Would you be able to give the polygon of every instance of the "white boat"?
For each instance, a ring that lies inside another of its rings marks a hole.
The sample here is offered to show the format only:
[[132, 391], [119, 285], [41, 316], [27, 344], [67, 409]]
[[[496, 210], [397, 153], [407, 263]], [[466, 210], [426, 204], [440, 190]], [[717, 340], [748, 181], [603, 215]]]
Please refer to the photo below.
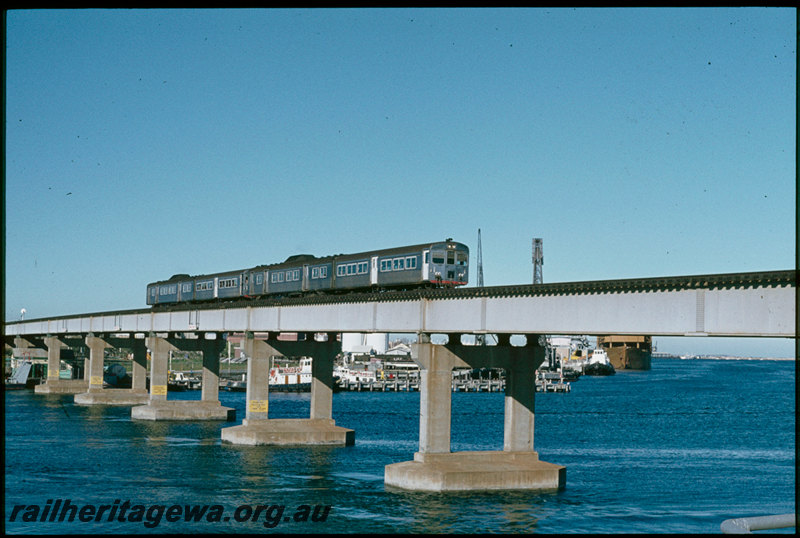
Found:
[[270, 370], [269, 383], [270, 390], [301, 391], [309, 391], [311, 387], [312, 375], [312, 358], [301, 358], [298, 366], [276, 365], [273, 360], [273, 366]]
[[351, 368], [344, 366], [337, 366], [334, 370], [334, 378], [338, 378], [340, 382], [351, 383], [368, 383], [377, 381], [378, 375], [376, 371], [374, 370]]
[[601, 348], [596, 348], [589, 357], [583, 371], [584, 375], [595, 376], [601, 376], [614, 375], [615, 371], [614, 367], [611, 363], [605, 350]]
[[[307, 392], [311, 390], [312, 374], [312, 358], [301, 358], [297, 365], [282, 365], [276, 362], [273, 357], [272, 366], [270, 369], [268, 382], [270, 391], [283, 392]], [[227, 391], [242, 392], [246, 391], [247, 385], [246, 374], [242, 374], [242, 381], [229, 381], [225, 388]]]

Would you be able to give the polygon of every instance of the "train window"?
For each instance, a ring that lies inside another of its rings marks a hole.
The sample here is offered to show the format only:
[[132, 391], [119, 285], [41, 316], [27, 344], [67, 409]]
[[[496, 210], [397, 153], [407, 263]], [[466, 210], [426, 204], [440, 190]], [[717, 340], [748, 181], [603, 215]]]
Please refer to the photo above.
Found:
[[416, 269], [417, 264], [416, 263], [416, 257], [407, 257], [406, 260], [406, 268], [409, 269]]
[[327, 278], [327, 267], [325, 266], [319, 268], [320, 270], [320, 278]]
[[454, 264], [455, 264], [455, 252], [453, 251], [448, 251], [447, 254], [447, 263], [451, 265]]
[[368, 271], [368, 266], [369, 266], [368, 262], [360, 262], [358, 268], [358, 273], [361, 274], [366, 274]]
[[319, 269], [321, 268], [316, 267], [314, 268], [312, 268], [311, 277], [312, 279], [316, 279], [319, 278]]
[[457, 255], [458, 260], [458, 264], [463, 266], [468, 264], [468, 256], [466, 253], [462, 252], [458, 252]]
[[177, 285], [173, 285], [169, 286], [165, 286], [160, 288], [159, 291], [159, 295], [168, 295], [177, 293]]
[[440, 252], [434, 252], [433, 255], [432, 259], [434, 264], [443, 264], [445, 259], [444, 257], [444, 253]]
[[263, 283], [263, 274], [260, 273], [255, 276], [255, 284], [259, 285]]

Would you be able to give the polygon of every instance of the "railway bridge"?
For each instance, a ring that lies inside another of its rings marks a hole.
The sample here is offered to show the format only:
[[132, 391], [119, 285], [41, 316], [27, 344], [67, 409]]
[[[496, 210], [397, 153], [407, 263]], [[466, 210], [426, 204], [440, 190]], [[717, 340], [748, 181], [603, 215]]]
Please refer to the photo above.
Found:
[[[535, 371], [545, 358], [540, 336], [549, 334], [726, 337], [747, 336], [796, 338], [797, 271], [762, 272], [559, 283], [514, 286], [299, 297], [216, 304], [183, 305], [164, 310], [146, 309], [65, 316], [5, 323], [3, 339], [19, 353], [30, 347], [45, 349], [48, 357], [48, 380], [37, 388], [38, 393], [74, 393], [76, 403], [87, 405], [131, 405], [133, 420], [235, 420], [234, 410], [221, 406], [218, 397], [219, 355], [228, 333], [243, 333], [247, 368], [246, 415], [241, 424], [221, 429], [222, 441], [237, 444], [353, 444], [355, 431], [335, 424], [332, 418], [333, 359], [342, 348], [337, 335], [349, 332], [411, 333], [419, 336], [411, 354], [421, 369], [419, 449], [411, 460], [386, 466], [385, 484], [411, 490], [550, 489], [565, 485], [565, 467], [539, 460], [534, 447]], [[458, 367], [506, 369], [506, 379], [503, 451], [454, 452], [450, 451], [451, 369]], [[309, 419], [269, 419], [268, 364], [272, 355], [314, 357]], [[172, 401], [167, 398], [167, 362], [170, 349], [203, 351], [203, 393], [200, 402]], [[107, 347], [122, 347], [134, 350], [133, 384], [131, 389], [103, 389], [103, 350]], [[59, 380], [58, 375], [60, 349], [84, 344], [90, 350], [85, 380]], [[497, 346], [479, 346], [462, 344], [462, 335], [496, 334]], [[287, 332], [306, 334], [305, 341], [284, 341], [278, 336]], [[149, 392], [145, 387], [147, 349], [151, 355]], [[447, 344], [431, 344], [431, 335], [448, 335]]]

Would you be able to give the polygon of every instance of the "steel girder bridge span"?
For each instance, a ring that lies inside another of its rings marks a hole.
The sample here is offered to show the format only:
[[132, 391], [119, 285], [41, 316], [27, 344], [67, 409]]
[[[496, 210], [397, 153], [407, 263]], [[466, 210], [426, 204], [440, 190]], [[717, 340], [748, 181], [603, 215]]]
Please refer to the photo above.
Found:
[[[247, 357], [247, 412], [242, 424], [222, 429], [222, 441], [240, 444], [353, 444], [355, 431], [335, 425], [332, 419], [333, 359], [341, 349], [336, 335], [347, 332], [416, 333], [419, 341], [412, 346], [412, 356], [421, 368], [419, 450], [411, 461], [387, 465], [384, 478], [388, 485], [412, 490], [557, 489], [565, 484], [565, 467], [541, 461], [534, 449], [534, 372], [545, 359], [540, 334], [757, 337], [796, 338], [796, 271], [764, 272], [435, 290], [268, 299], [218, 305], [180, 305], [168, 310], [136, 310], [80, 315], [6, 323], [4, 336], [17, 349], [43, 347], [57, 372], [60, 347], [83, 343], [90, 350], [86, 379], [68, 382], [51, 376], [36, 392], [74, 392], [77, 403], [133, 405], [132, 418], [155, 420], [233, 420], [233, 410], [221, 406], [218, 399], [219, 354], [228, 333], [244, 333], [243, 349]], [[504, 368], [507, 375], [503, 451], [450, 452], [450, 384], [452, 368]], [[268, 419], [268, 363], [272, 355], [314, 357], [309, 419]], [[166, 363], [170, 350], [203, 350], [203, 396], [200, 402], [168, 401]], [[133, 388], [128, 391], [102, 389], [103, 348], [114, 346], [134, 349]], [[497, 346], [478, 346], [461, 344], [461, 334], [497, 334]], [[150, 391], [143, 390], [147, 349], [151, 353]], [[308, 336], [295, 342], [278, 339], [279, 333], [300, 333]], [[431, 344], [430, 335], [449, 334], [446, 345]], [[524, 335], [525, 345], [511, 345], [511, 335]]]

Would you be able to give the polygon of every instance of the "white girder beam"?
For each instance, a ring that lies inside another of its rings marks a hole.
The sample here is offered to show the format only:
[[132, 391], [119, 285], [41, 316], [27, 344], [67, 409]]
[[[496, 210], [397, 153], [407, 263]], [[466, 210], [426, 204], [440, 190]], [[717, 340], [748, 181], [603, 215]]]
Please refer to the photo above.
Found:
[[723, 289], [699, 289], [663, 291], [498, 297], [426, 299], [307, 305], [210, 309], [167, 312], [137, 311], [74, 316], [6, 323], [5, 335], [48, 335], [129, 332], [135, 333], [190, 332], [308, 332], [479, 333], [542, 334], [614, 334], [664, 336], [704, 335], [727, 336], [795, 337], [796, 288], [792, 286]]

